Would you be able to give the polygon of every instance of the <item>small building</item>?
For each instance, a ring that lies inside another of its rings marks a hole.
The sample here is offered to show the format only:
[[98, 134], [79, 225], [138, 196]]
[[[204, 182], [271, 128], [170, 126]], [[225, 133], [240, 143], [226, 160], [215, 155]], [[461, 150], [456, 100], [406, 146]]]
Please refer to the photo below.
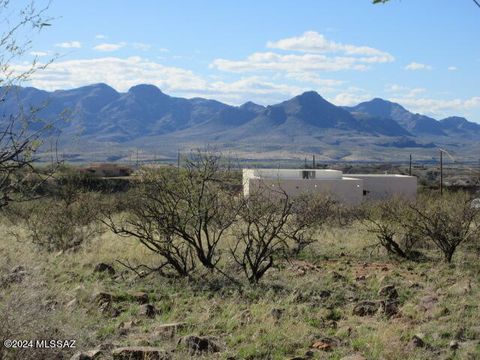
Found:
[[286, 169], [243, 169], [243, 184], [244, 196], [248, 196], [257, 191], [268, 191], [272, 193], [280, 191], [284, 192], [289, 196], [294, 197], [306, 193], [324, 193], [342, 203], [350, 205], [357, 205], [366, 200], [379, 200], [397, 196], [412, 200], [416, 200], [417, 188], [417, 178], [413, 176], [386, 174], [350, 174], [346, 176], [340, 171], [336, 170]]
[[133, 171], [131, 167], [125, 165], [110, 163], [98, 163], [96, 164], [91, 164], [88, 166], [80, 169], [80, 173], [81, 172], [87, 173], [97, 177], [122, 177], [131, 175]]

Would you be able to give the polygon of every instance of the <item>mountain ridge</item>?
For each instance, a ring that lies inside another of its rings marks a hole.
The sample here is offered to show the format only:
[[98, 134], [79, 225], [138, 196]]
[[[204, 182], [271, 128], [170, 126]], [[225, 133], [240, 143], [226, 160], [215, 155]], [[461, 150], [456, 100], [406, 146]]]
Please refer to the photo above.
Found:
[[454, 116], [439, 120], [409, 111], [400, 104], [377, 98], [349, 107], [336, 106], [314, 91], [308, 91], [276, 104], [265, 106], [249, 101], [239, 106], [229, 105], [213, 99], [172, 97], [153, 85], [141, 84], [133, 86], [125, 92], [118, 92], [107, 84], [99, 83], [68, 90], [58, 90], [49, 92], [31, 87], [18, 87], [10, 91], [0, 109], [5, 116], [18, 110], [18, 104], [33, 106], [47, 103], [38, 113], [46, 120], [56, 120], [65, 109], [69, 109], [69, 121], [59, 126], [67, 138], [76, 134], [87, 142], [96, 142], [100, 148], [106, 142], [117, 145], [143, 143], [152, 147], [159, 142], [185, 144], [206, 144], [215, 143], [231, 146], [238, 144], [250, 144], [251, 150], [262, 145], [294, 152], [317, 148], [324, 151], [337, 145], [337, 152], [348, 153], [352, 140], [359, 149], [364, 141], [370, 147], [385, 148], [385, 144], [393, 148], [432, 148], [432, 144], [456, 138], [480, 139], [480, 125], [458, 116]]

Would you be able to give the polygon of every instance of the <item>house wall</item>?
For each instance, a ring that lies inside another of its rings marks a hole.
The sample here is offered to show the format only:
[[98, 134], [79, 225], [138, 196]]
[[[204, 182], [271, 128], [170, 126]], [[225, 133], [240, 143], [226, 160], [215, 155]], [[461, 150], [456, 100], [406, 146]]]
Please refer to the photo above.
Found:
[[249, 178], [246, 192], [244, 187], [244, 192], [247, 196], [258, 191], [268, 191], [275, 195], [276, 191], [279, 196], [284, 191], [290, 196], [294, 197], [306, 193], [320, 193], [328, 195], [340, 202], [350, 205], [357, 205], [361, 203], [363, 199], [363, 179], [346, 178], [329, 180], [319, 179], [269, 179]]
[[398, 175], [364, 174], [351, 174], [350, 176], [354, 178], [362, 179], [365, 192], [365, 200], [377, 200], [395, 197], [402, 197], [402, 198], [414, 201], [417, 195], [417, 178], [413, 176]]
[[[297, 196], [303, 193], [316, 192], [328, 194], [342, 203], [356, 205], [363, 201], [384, 199], [396, 196], [415, 201], [417, 193], [417, 178], [412, 176], [385, 174], [354, 174], [344, 177], [342, 172], [334, 170], [268, 169], [243, 169], [243, 183], [244, 197], [256, 191], [263, 191], [267, 189], [273, 194], [282, 190], [292, 197]], [[315, 172], [314, 177], [306, 179], [302, 178], [302, 171]]]

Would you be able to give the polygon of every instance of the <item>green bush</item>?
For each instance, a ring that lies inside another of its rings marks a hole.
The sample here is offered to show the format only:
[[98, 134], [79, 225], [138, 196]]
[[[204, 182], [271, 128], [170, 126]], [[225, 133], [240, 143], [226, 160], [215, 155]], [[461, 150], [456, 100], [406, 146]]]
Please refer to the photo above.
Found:
[[43, 250], [52, 251], [75, 249], [100, 232], [101, 228], [96, 219], [99, 209], [100, 199], [100, 195], [95, 193], [81, 193], [72, 198], [65, 199], [57, 198], [46, 198], [34, 200], [29, 202], [16, 204], [11, 211], [11, 218], [24, 224], [30, 238], [33, 243]]

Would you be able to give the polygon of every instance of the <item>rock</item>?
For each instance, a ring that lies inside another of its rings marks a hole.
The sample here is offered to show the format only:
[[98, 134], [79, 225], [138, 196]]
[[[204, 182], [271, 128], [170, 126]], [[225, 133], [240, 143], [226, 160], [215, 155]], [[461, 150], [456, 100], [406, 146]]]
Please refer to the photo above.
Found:
[[119, 331], [121, 335], [125, 335], [137, 325], [138, 325], [138, 321], [134, 320], [130, 320], [132, 321], [121, 322], [119, 325]]
[[312, 350], [308, 350], [306, 351], [304, 356], [307, 358], [312, 358], [314, 356], [314, 352]]
[[94, 272], [99, 273], [107, 273], [112, 276], [115, 275], [115, 271], [112, 265], [105, 263], [99, 263], [95, 266], [94, 271]]
[[434, 295], [428, 295], [426, 296], [425, 296], [420, 299], [420, 303], [418, 306], [420, 310], [427, 311], [432, 310], [438, 302], [438, 297]]
[[154, 318], [157, 314], [158, 312], [154, 305], [150, 304], [144, 304], [140, 306], [139, 315], [144, 316], [148, 318]]
[[94, 297], [94, 301], [98, 304], [98, 308], [101, 313], [107, 316], [113, 317], [117, 317], [120, 313], [120, 310], [113, 306], [114, 297], [113, 295], [109, 293], [99, 292]]
[[324, 351], [330, 351], [339, 346], [340, 342], [339, 340], [332, 338], [325, 337], [320, 340], [313, 343], [311, 347], [315, 349], [316, 349]]
[[5, 287], [15, 283], [21, 283], [27, 275], [28, 274], [26, 270], [23, 266], [20, 265], [15, 267], [8, 274], [1, 277], [0, 280], [0, 285], [1, 287]]
[[367, 360], [364, 356], [357, 354], [352, 354], [354, 355], [349, 355], [340, 359], [341, 360]]
[[100, 305], [105, 303], [109, 303], [113, 302], [114, 298], [114, 297], [112, 294], [103, 292], [99, 292], [94, 295], [94, 301], [98, 304]]
[[83, 352], [78, 352], [73, 355], [70, 359], [71, 360], [94, 360], [101, 359], [104, 355], [102, 351], [98, 349], [93, 349], [95, 350], [91, 350]]
[[457, 350], [460, 346], [458, 342], [456, 340], [452, 340], [449, 344], [449, 348], [453, 350]]
[[154, 333], [158, 336], [163, 336], [174, 337], [174, 336], [178, 331], [183, 329], [187, 327], [187, 323], [185, 322], [175, 322], [177, 323], [173, 323], [163, 324], [159, 325], [154, 328]]
[[381, 309], [384, 314], [388, 317], [391, 317], [398, 314], [398, 305], [397, 301], [392, 301], [388, 300], [386, 301], [382, 301], [381, 304]]
[[328, 290], [321, 290], [319, 294], [318, 295], [319, 297], [323, 299], [328, 298], [331, 296], [331, 292]]
[[189, 349], [191, 353], [196, 354], [194, 353], [209, 352], [214, 353], [220, 351], [220, 347], [211, 339], [207, 337], [201, 337], [193, 335], [189, 335], [184, 337], [179, 340], [179, 344], [183, 345]]
[[332, 271], [331, 275], [334, 280], [342, 280], [346, 278], [341, 274], [335, 271]]
[[398, 293], [394, 285], [387, 285], [383, 287], [378, 291], [378, 296], [380, 296], [386, 298], [390, 300], [394, 300], [398, 298]]
[[154, 347], [124, 347], [112, 350], [112, 356], [113, 360], [171, 360], [171, 355], [162, 349]]
[[414, 335], [408, 344], [407, 347], [411, 349], [420, 348], [424, 347], [425, 345], [425, 344], [422, 338], [418, 335]]
[[278, 321], [282, 316], [285, 310], [283, 309], [278, 308], [274, 308], [271, 310], [271, 314], [274, 319]]
[[119, 345], [117, 345], [110, 343], [106, 342], [108, 343], [103, 343], [99, 345], [98, 345], [96, 349], [110, 352]]
[[362, 316], [370, 316], [375, 314], [379, 309], [381, 304], [379, 302], [369, 301], [361, 301], [354, 307], [353, 311], [353, 315]]
[[147, 304], [149, 301], [149, 297], [147, 293], [143, 292], [137, 292], [133, 294], [132, 293], [132, 298], [137, 302], [140, 304]]

